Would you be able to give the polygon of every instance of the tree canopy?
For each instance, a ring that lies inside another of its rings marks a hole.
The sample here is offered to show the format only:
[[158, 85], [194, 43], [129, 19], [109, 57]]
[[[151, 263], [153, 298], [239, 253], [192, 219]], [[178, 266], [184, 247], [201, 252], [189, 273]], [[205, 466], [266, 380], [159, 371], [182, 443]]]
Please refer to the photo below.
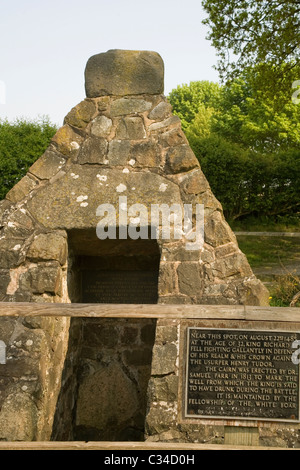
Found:
[[[168, 97], [178, 116], [186, 114], [185, 133], [217, 198], [221, 201], [227, 219], [235, 219], [251, 215], [264, 215], [279, 216], [295, 214], [299, 211], [300, 163], [300, 106], [293, 104], [291, 100], [278, 108], [276, 97], [267, 97], [255, 87], [250, 71], [244, 73], [224, 86], [209, 86], [210, 99], [203, 99], [202, 87], [207, 88], [207, 82], [192, 82], [189, 95], [189, 85], [178, 86]], [[187, 99], [196, 88], [198, 90], [196, 106]]]
[[[300, 5], [299, 0], [202, 0], [203, 8], [209, 16], [203, 21], [211, 29], [208, 37], [216, 49], [220, 59], [217, 67], [222, 80], [235, 77], [248, 68], [258, 67], [259, 71], [260, 86], [271, 89], [291, 89], [294, 69], [300, 67], [300, 50], [299, 46], [300, 26]], [[270, 83], [270, 70], [276, 79], [275, 83]]]
[[14, 122], [0, 121], [0, 200], [4, 198], [6, 194], [27, 172], [30, 166], [44, 153], [57, 129], [55, 125], [51, 124], [48, 117], [42, 117], [34, 121], [30, 121], [25, 119], [18, 119]]

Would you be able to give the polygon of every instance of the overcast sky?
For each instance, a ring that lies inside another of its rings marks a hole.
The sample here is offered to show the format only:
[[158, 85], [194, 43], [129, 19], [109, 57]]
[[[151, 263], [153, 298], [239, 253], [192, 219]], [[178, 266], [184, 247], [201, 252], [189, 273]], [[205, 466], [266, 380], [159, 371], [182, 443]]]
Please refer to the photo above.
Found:
[[84, 83], [84, 69], [89, 56], [112, 49], [154, 50], [161, 55], [165, 64], [165, 95], [178, 85], [196, 80], [205, 80], [218, 81], [218, 74], [213, 68], [217, 61], [214, 49], [206, 38], [207, 30], [201, 23], [205, 15], [202, 9], [200, 0], [152, 0], [148, 2], [135, 0], [0, 0], [0, 119], [7, 118], [11, 121], [18, 117], [34, 119], [41, 115], [48, 115], [53, 123], [61, 125], [64, 117], [72, 107], [85, 98]]

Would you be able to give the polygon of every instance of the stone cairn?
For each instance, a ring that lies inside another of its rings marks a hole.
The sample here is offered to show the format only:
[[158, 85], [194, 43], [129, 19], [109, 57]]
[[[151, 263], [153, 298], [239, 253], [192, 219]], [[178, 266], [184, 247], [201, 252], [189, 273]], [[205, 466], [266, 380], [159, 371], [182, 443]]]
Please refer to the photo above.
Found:
[[[159, 271], [158, 302], [173, 304], [235, 304], [268, 305], [268, 293], [260, 281], [255, 278], [245, 256], [239, 249], [235, 236], [224, 219], [221, 205], [214, 196], [195, 156], [192, 151], [182, 130], [179, 118], [172, 114], [172, 108], [163, 94], [164, 82], [164, 65], [160, 56], [153, 52], [112, 50], [93, 57], [88, 61], [85, 74], [87, 98], [72, 109], [45, 152], [0, 203], [0, 300], [6, 302], [44, 302], [71, 303], [68, 288], [68, 242], [70, 233], [75, 230], [95, 232], [99, 218], [95, 215], [99, 204], [111, 203], [117, 207], [120, 196], [127, 196], [129, 206], [138, 202], [148, 207], [152, 204], [203, 204], [205, 209], [205, 242], [200, 250], [186, 251], [184, 240], [158, 240], [161, 257]], [[61, 377], [68, 346], [70, 323], [69, 319], [30, 318], [8, 319], [2, 318], [0, 322], [0, 338], [7, 344], [7, 363], [0, 368], [0, 439], [22, 440], [49, 439], [52, 431], [54, 413], [61, 384]]]

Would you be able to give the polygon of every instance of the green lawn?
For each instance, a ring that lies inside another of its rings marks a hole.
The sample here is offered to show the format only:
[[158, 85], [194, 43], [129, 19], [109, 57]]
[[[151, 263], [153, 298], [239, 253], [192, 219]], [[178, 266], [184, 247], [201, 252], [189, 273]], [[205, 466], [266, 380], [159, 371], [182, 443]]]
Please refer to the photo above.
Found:
[[300, 238], [274, 237], [237, 236], [239, 246], [242, 251], [247, 257], [252, 268], [265, 267], [266, 265], [275, 264], [280, 266], [280, 263], [287, 264], [295, 264], [298, 260], [300, 265]]
[[[255, 273], [263, 282], [266, 281], [266, 275], [274, 279], [267, 284], [270, 294], [270, 306], [288, 307], [294, 295], [300, 290], [300, 238], [274, 237], [237, 236], [239, 247], [246, 256], [251, 266]], [[297, 307], [300, 307], [300, 302], [298, 302]], [[282, 274], [277, 273], [281, 270]], [[278, 274], [273, 276], [271, 274]]]
[[278, 216], [276, 219], [269, 217], [259, 217], [261, 218], [251, 216], [247, 218], [242, 220], [228, 221], [233, 231], [264, 232], [300, 232], [300, 214], [294, 214], [296, 215], [282, 217]]

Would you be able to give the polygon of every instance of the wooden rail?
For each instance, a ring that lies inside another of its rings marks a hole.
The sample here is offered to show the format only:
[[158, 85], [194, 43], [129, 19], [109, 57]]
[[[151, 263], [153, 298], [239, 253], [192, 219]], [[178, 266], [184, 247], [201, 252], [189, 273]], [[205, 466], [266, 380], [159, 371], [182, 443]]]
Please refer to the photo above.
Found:
[[218, 451], [247, 450], [245, 451], [254, 450], [272, 451], [277, 450], [300, 450], [300, 449], [293, 449], [278, 447], [243, 446], [215, 444], [173, 443], [167, 443], [159, 442], [155, 443], [147, 442], [82, 442], [77, 441], [73, 442], [0, 442], [0, 451], [5, 450], [88, 450], [115, 451], [119, 452], [124, 451], [130, 452], [141, 451], [152, 451], [157, 454], [167, 451], [177, 454], [181, 451], [190, 451], [191, 453], [201, 451]]
[[133, 304], [87, 304], [21, 303], [0, 302], [0, 316], [11, 317], [24, 317], [28, 316], [33, 317], [40, 316], [53, 317], [82, 317], [105, 318], [146, 318], [161, 319], [165, 318], [172, 319], [210, 319], [233, 320], [283, 322], [300, 322], [300, 308], [242, 306], [236, 305], [231, 306], [207, 305], [191, 305]]

